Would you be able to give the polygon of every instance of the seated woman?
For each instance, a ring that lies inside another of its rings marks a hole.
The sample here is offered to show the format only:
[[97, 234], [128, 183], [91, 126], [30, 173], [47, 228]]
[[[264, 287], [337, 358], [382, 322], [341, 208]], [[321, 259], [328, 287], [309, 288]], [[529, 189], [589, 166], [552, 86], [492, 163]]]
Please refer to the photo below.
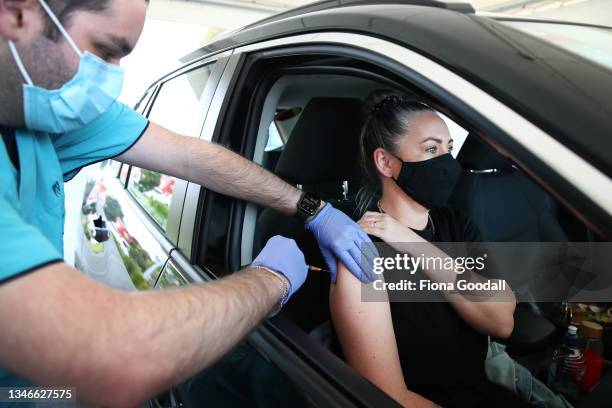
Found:
[[[361, 283], [351, 275], [343, 264], [339, 263], [337, 279], [330, 292], [330, 304], [333, 323], [346, 359], [349, 364], [402, 405], [412, 407], [477, 407], [522, 406], [521, 401], [510, 393], [492, 385], [486, 378], [483, 364], [487, 353], [488, 336], [508, 337], [513, 329], [513, 315], [516, 303], [510, 288], [501, 291], [505, 301], [497, 302], [491, 301], [469, 302], [460, 292], [441, 293], [445, 301], [422, 303], [361, 302]], [[445, 205], [460, 174], [460, 166], [450, 154], [454, 143], [445, 122], [428, 106], [389, 92], [377, 91], [368, 97], [366, 108], [369, 113], [361, 137], [362, 164], [366, 177], [366, 185], [360, 193], [359, 202], [362, 213], [366, 211], [359, 223], [374, 241], [423, 243], [430, 242], [470, 242], [479, 240], [478, 231], [467, 217]], [[423, 271], [433, 282], [455, 282], [456, 271], [432, 270]], [[473, 279], [485, 279], [475, 273], [470, 273]], [[437, 248], [428, 245], [434, 254]]]

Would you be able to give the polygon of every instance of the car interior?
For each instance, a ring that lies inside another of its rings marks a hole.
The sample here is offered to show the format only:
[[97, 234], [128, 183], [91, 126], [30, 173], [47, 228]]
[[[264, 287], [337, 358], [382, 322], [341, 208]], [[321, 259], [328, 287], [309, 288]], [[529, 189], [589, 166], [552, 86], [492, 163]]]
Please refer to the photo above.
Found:
[[[359, 218], [356, 209], [356, 196], [362, 184], [359, 160], [359, 138], [364, 119], [362, 101], [374, 90], [389, 89], [390, 85], [373, 78], [339, 74], [298, 74], [279, 77], [267, 92], [260, 119], [253, 160], [292, 184], [317, 195], [355, 220]], [[487, 241], [506, 242], [556, 242], [597, 240], [592, 232], [517, 166], [485, 142], [477, 132], [466, 130], [443, 115], [456, 142], [453, 154], [463, 167], [463, 173], [451, 199], [451, 204], [469, 215]], [[515, 329], [511, 337], [500, 341], [507, 345], [509, 354], [545, 382], [553, 351], [563, 334], [560, 318], [563, 305], [555, 303], [519, 304], [515, 314]], [[269, 209], [247, 203], [241, 237], [241, 263], [248, 264], [271, 236], [281, 235], [295, 239], [304, 253], [307, 264], [327, 268], [314, 237], [295, 219]], [[342, 359], [342, 354], [331, 323], [328, 300], [330, 281], [325, 272], [311, 272], [305, 284], [284, 308], [282, 314]], [[401, 92], [410, 93], [409, 89], [401, 86]]]

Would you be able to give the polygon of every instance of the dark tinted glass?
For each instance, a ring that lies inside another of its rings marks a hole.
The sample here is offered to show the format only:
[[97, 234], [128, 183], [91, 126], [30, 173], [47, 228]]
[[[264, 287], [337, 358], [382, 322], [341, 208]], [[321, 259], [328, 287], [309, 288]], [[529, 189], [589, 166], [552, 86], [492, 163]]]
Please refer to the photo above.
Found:
[[218, 277], [227, 274], [227, 246], [229, 230], [231, 209], [233, 200], [227, 196], [208, 191], [205, 203], [206, 203], [204, 218], [201, 230], [200, 246], [201, 250], [198, 256], [199, 264], [213, 271]]
[[238, 345], [235, 349], [214, 365], [193, 377], [179, 386], [177, 390], [177, 395], [186, 406], [199, 407], [242, 407], [257, 408], [290, 407], [295, 408], [312, 406], [288, 379], [286, 375], [277, 368], [247, 341]]
[[[172, 396], [168, 394], [160, 396], [156, 402], [162, 404], [174, 398], [185, 407], [217, 407], [221, 408], [232, 407], [266, 408], [275, 407], [310, 407], [303, 394], [291, 382], [285, 373], [280, 370], [246, 339], [236, 347], [214, 365], [192, 377], [172, 390]], [[158, 289], [189, 285], [190, 281], [186, 274], [181, 273], [171, 260], [166, 265], [157, 285]]]

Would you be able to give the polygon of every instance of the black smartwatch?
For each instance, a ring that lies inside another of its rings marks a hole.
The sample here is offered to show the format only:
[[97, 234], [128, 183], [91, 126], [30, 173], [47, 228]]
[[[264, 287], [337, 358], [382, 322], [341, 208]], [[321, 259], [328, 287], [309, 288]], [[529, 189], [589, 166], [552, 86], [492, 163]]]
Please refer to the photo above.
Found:
[[302, 221], [304, 221], [310, 217], [315, 215], [321, 203], [321, 199], [318, 198], [307, 192], [304, 192], [301, 197], [297, 204], [297, 210], [295, 214], [295, 217]]

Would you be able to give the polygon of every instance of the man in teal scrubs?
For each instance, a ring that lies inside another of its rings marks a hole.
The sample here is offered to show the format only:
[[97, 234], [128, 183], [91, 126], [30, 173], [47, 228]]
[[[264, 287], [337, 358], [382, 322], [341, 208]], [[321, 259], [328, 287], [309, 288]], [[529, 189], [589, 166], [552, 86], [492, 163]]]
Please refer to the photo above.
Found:
[[91, 280], [63, 262], [64, 185], [81, 167], [110, 157], [128, 163], [185, 179], [225, 194], [264, 205], [288, 214], [298, 213], [316, 237], [334, 278], [337, 257], [362, 281], [371, 280], [372, 275], [360, 267], [360, 243], [369, 239], [349, 218], [332, 207], [306, 195], [255, 164], [218, 145], [176, 134], [150, 122], [118, 101], [123, 73], [118, 62], [134, 48], [144, 24], [147, 2], [143, 0], [0, 0], [0, 237], [0, 387], [40, 384], [74, 387], [80, 400], [98, 405], [135, 406], [202, 370], [230, 349], [279, 304], [283, 305], [305, 280], [307, 271], [303, 256], [294, 241], [280, 237], [272, 237], [250, 267], [214, 283], [173, 290], [131, 294], [113, 290]]

